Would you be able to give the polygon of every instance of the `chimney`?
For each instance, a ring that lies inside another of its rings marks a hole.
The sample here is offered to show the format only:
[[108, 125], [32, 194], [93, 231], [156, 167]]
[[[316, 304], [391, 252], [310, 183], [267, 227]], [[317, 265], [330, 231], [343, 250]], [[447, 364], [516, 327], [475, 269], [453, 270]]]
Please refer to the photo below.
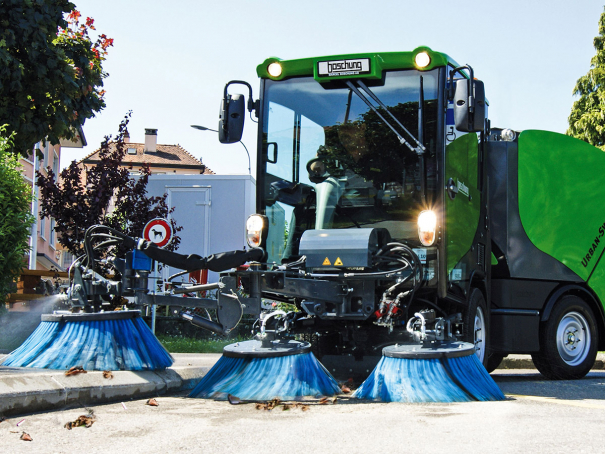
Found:
[[126, 143], [130, 143], [130, 136], [128, 132], [129, 131], [126, 131], [123, 137], [123, 142]]
[[147, 129], [146, 127], [145, 132], [145, 143], [144, 152], [156, 152], [157, 144], [157, 129]]

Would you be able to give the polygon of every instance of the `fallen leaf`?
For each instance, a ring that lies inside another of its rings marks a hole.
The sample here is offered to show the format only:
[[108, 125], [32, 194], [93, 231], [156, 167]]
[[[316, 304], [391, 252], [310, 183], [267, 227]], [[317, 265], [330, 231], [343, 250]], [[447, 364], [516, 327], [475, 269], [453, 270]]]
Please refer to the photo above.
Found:
[[114, 377], [112, 372], [108, 370], [104, 371], [103, 372], [103, 377], [107, 379], [113, 379]]
[[345, 394], [351, 393], [351, 389], [347, 386], [343, 384], [341, 387], [341, 391]]
[[65, 372], [65, 376], [77, 375], [78, 374], [83, 373], [87, 373], [87, 371], [82, 368], [84, 367], [80, 366], [74, 366]]
[[259, 410], [266, 409], [266, 404], [258, 403], [255, 406], [256, 410]]
[[267, 408], [265, 409], [270, 410], [271, 410], [277, 406], [281, 403], [281, 400], [279, 398], [275, 398], [270, 401], [266, 403]]
[[237, 397], [230, 394], [228, 394], [228, 400], [230, 404], [235, 405], [240, 404], [241, 402], [241, 400]]
[[328, 403], [329, 398], [327, 397], [322, 397], [319, 402], [320, 405], [324, 405]]
[[301, 410], [303, 411], [307, 411], [309, 410], [309, 406], [307, 405], [301, 405]]
[[20, 438], [21, 440], [28, 441], [33, 441], [32, 437], [28, 434], [24, 432], [23, 432]]
[[96, 420], [92, 414], [88, 414], [90, 415], [82, 415], [78, 417], [75, 421], [67, 423], [63, 426], [69, 430], [70, 430], [75, 427], [79, 427], [84, 426], [87, 428], [91, 427], [92, 425]]
[[283, 406], [282, 410], [284, 411], [288, 411], [292, 408], [295, 408], [295, 406], [294, 404], [290, 404], [284, 403]]
[[150, 406], [159, 406], [159, 404], [156, 399], [152, 398], [147, 400], [146, 404]]

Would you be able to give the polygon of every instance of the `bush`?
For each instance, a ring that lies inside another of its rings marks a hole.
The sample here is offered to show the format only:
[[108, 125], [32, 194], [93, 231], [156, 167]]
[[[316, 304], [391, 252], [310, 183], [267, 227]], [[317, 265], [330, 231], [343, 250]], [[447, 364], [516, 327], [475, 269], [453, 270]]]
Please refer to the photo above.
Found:
[[16, 156], [8, 151], [12, 145], [13, 134], [5, 138], [6, 127], [2, 126], [0, 130], [0, 303], [3, 307], [7, 294], [11, 292], [14, 280], [19, 276], [24, 265], [25, 255], [29, 250], [29, 243], [30, 229], [34, 219], [31, 212], [32, 189], [23, 178], [22, 167]]

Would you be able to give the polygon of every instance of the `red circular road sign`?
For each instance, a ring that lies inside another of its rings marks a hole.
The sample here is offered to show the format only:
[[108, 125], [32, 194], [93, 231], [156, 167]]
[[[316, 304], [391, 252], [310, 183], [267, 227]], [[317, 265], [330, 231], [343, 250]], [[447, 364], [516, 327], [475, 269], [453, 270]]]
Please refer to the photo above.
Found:
[[144, 239], [153, 243], [158, 247], [162, 248], [169, 244], [172, 238], [172, 229], [169, 221], [161, 218], [155, 218], [148, 222], [144, 228], [143, 233], [143, 237]]

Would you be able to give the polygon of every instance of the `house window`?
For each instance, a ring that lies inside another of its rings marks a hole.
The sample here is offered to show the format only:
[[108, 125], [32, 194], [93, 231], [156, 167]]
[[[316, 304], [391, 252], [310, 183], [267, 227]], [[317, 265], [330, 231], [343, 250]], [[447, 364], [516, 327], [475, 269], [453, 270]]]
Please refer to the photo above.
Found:
[[56, 177], [57, 175], [58, 177], [59, 169], [59, 157], [55, 150], [53, 154], [53, 159], [52, 170]]
[[50, 155], [49, 150], [49, 143], [47, 140], [44, 147], [44, 164], [43, 166], [45, 170], [48, 166], [49, 164], [49, 159]]
[[127, 150], [128, 154], [135, 155], [137, 154], [137, 152], [136, 148], [128, 148]]
[[45, 229], [46, 218], [42, 217], [40, 220], [40, 237], [44, 240], [46, 240]]
[[64, 269], [68, 269], [70, 267], [74, 260], [74, 258], [73, 254], [65, 250], [63, 250], [61, 256], [62, 261], [61, 265]]
[[50, 240], [50, 244], [54, 249], [56, 239], [55, 226], [56, 224], [54, 219], [51, 219], [50, 224], [50, 235], [49, 233]]

